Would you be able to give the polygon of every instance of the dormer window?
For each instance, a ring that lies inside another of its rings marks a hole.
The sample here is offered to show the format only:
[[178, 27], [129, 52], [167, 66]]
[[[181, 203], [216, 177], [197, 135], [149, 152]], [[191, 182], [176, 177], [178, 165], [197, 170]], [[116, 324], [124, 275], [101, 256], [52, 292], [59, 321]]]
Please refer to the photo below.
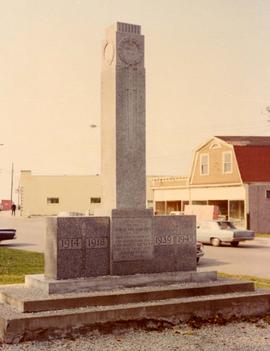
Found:
[[223, 155], [223, 173], [225, 174], [232, 173], [232, 152], [230, 151], [226, 152], [224, 152]]
[[221, 148], [221, 145], [217, 143], [213, 143], [210, 147], [210, 149], [217, 149]]
[[207, 154], [201, 154], [200, 157], [200, 174], [203, 175], [208, 175], [209, 173], [209, 155]]

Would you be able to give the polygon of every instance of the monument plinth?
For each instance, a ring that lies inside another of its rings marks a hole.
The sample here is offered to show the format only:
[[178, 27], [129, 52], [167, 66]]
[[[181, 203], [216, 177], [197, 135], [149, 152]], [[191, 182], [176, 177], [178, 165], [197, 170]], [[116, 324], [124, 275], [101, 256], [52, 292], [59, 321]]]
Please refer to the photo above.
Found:
[[127, 275], [141, 273], [160, 273], [167, 272], [196, 271], [196, 239], [195, 216], [153, 216], [152, 210], [136, 211], [126, 211], [116, 210], [112, 212], [112, 223], [111, 234], [112, 242], [111, 271], [113, 275]]
[[110, 274], [110, 219], [107, 217], [56, 217], [47, 219], [47, 230], [45, 254], [45, 274], [48, 279], [71, 279], [85, 277], [101, 276]]

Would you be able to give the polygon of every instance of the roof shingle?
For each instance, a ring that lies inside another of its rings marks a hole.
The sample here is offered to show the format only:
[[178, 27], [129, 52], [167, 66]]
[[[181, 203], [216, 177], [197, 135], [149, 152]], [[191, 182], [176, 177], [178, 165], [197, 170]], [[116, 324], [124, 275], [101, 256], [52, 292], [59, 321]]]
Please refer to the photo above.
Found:
[[270, 182], [270, 146], [260, 146], [254, 145], [244, 146], [234, 145], [235, 154], [237, 159], [239, 169], [241, 176], [243, 182]]
[[270, 137], [268, 136], [216, 136], [216, 138], [218, 138], [230, 144], [235, 145], [251, 145], [264, 146], [269, 145], [270, 147]]

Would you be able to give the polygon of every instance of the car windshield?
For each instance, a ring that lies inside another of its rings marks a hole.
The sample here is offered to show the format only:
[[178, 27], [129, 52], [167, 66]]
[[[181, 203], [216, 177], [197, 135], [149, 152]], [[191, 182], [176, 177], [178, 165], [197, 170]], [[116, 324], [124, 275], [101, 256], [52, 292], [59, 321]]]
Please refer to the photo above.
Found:
[[233, 229], [237, 228], [232, 224], [234, 223], [227, 221], [218, 221], [218, 224], [221, 229]]

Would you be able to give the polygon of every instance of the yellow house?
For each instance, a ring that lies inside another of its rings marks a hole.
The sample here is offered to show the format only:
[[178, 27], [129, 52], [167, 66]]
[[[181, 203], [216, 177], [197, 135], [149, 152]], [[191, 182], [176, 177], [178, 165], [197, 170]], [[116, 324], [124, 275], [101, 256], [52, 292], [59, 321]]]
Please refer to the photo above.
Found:
[[257, 231], [266, 232], [270, 232], [270, 223], [265, 218], [266, 212], [270, 213], [270, 166], [266, 166], [266, 163], [270, 165], [270, 137], [257, 137], [222, 136], [218, 137], [213, 137], [201, 145], [195, 150], [192, 168], [189, 177], [183, 178], [179, 177], [163, 178], [157, 178], [152, 181], [152, 188], [154, 192], [154, 211], [158, 214], [168, 214], [172, 211], [184, 211], [185, 204], [199, 204], [218, 205], [223, 217], [231, 220], [241, 227], [250, 227]]

